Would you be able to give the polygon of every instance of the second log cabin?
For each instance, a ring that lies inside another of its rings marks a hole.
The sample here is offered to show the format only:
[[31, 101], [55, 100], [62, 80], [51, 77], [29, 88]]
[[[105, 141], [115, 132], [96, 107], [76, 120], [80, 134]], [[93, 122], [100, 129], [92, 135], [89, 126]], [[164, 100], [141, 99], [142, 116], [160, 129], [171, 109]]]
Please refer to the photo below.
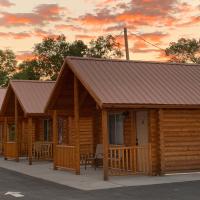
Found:
[[33, 81], [11, 80], [8, 87], [2, 104], [1, 111], [1, 115], [4, 122], [3, 137], [3, 142], [4, 150], [3, 154], [5, 159], [14, 159], [18, 162], [21, 157], [28, 157], [29, 164], [32, 164], [32, 159], [52, 159], [53, 154], [52, 135], [52, 122], [50, 114], [44, 114], [44, 109], [51, 92], [54, 86], [54, 81]]

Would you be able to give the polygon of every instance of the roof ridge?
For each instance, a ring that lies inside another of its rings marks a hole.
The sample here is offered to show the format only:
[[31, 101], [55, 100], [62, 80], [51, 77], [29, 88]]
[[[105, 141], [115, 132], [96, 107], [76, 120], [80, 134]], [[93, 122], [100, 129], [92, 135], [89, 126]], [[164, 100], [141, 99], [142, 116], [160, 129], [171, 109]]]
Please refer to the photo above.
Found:
[[175, 65], [193, 66], [200, 66], [200, 64], [190, 63], [177, 63], [167, 62], [151, 61], [134, 60], [130, 60], [114, 59], [108, 59], [102, 58], [86, 57], [79, 57], [71, 56], [67, 56], [66, 59], [83, 60], [92, 60], [101, 61], [116, 62], [120, 62], [135, 63], [142, 63], [157, 64]]
[[10, 82], [27, 82], [40, 83], [54, 83], [57, 81], [49, 81], [35, 80], [18, 80], [12, 79], [14, 80], [10, 80]]

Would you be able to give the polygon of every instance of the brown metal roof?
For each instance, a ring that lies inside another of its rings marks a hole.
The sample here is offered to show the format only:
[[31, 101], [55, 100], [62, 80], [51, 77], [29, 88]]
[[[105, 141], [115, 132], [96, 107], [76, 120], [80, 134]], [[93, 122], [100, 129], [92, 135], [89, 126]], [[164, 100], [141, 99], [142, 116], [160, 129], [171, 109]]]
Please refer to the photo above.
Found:
[[[26, 114], [40, 114], [44, 113], [44, 109], [51, 92], [55, 84], [55, 82], [53, 81], [41, 81], [23, 80], [11, 80], [8, 89], [9, 90], [12, 88], [22, 108]], [[7, 95], [4, 101], [6, 102], [6, 98], [8, 98]], [[3, 105], [4, 107], [4, 103], [3, 101]]]
[[0, 88], [0, 110], [3, 103], [4, 98], [6, 93], [6, 89], [2, 88]]
[[93, 59], [87, 58], [67, 57], [66, 60], [65, 69], [67, 64], [82, 83], [101, 106], [104, 104], [121, 104], [132, 105], [138, 104], [145, 105], [143, 104], [164, 105], [200, 105], [200, 65], [190, 64], [177, 64], [153, 62], [129, 61], [115, 60]]

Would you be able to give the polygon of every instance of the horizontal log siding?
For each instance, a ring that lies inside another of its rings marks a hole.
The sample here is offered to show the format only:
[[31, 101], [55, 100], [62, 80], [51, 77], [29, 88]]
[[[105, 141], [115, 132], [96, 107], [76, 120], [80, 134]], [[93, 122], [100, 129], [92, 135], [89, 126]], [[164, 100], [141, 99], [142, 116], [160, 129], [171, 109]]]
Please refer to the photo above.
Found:
[[162, 124], [161, 128], [163, 132], [164, 148], [163, 154], [164, 160], [164, 172], [166, 173], [170, 172], [200, 170], [200, 110], [191, 110], [163, 110]]
[[159, 140], [158, 123], [158, 111], [156, 110], [150, 110], [149, 113], [149, 141], [151, 144], [151, 153], [152, 171], [152, 175], [157, 175], [159, 172], [160, 167], [159, 150]]
[[[93, 153], [94, 148], [93, 131], [93, 121], [92, 117], [81, 117], [80, 120], [80, 153], [83, 154]], [[74, 125], [74, 121], [73, 119], [69, 117], [69, 131], [72, 133], [69, 135], [70, 145], [75, 145], [75, 140]]]
[[124, 124], [124, 143], [126, 146], [130, 146], [132, 143], [132, 138], [134, 137], [131, 137], [131, 116], [129, 113], [129, 115], [125, 117]]

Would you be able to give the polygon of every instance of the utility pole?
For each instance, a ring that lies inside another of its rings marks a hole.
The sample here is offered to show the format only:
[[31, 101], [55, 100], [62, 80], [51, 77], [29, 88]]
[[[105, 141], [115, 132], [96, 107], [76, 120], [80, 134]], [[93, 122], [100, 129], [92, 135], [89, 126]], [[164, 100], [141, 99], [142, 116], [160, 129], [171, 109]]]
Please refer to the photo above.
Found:
[[125, 26], [124, 31], [124, 38], [125, 46], [126, 56], [126, 60], [129, 60], [129, 51], [128, 40], [127, 29]]

